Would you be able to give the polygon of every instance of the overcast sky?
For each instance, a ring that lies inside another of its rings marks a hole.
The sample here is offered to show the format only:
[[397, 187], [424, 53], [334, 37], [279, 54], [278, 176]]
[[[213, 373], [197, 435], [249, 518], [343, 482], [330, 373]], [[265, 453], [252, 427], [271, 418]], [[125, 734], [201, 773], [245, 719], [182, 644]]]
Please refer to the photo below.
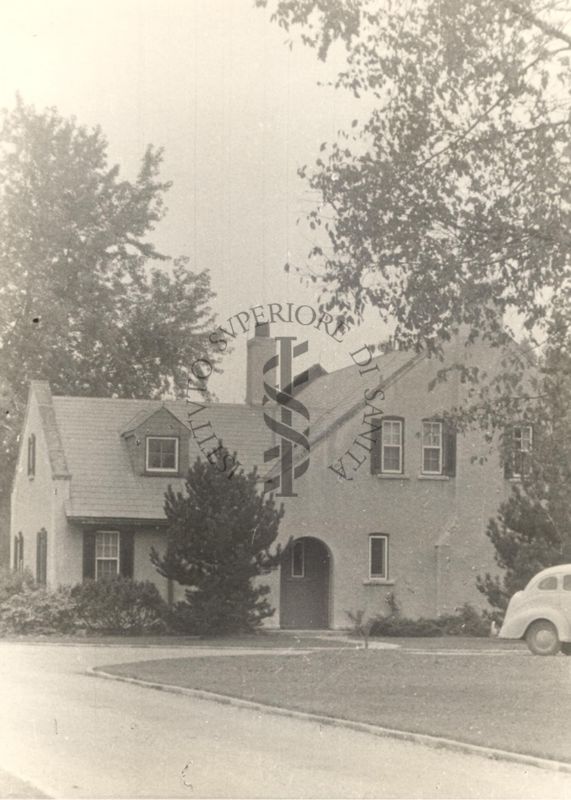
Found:
[[[65, 116], [74, 115], [83, 125], [100, 125], [108, 138], [110, 158], [120, 164], [125, 175], [133, 177], [147, 143], [165, 147], [164, 178], [174, 181], [167, 198], [168, 212], [153, 240], [170, 255], [189, 254], [193, 266], [210, 269], [220, 321], [252, 305], [271, 302], [316, 303], [315, 289], [301, 286], [298, 276], [282, 271], [286, 260], [301, 264], [312, 243], [309, 230], [295, 222], [312, 206], [308, 188], [297, 175], [298, 166], [315, 162], [321, 141], [333, 139], [360, 111], [358, 102], [341, 92], [317, 84], [335, 77], [334, 66], [319, 63], [314, 52], [298, 44], [290, 51], [285, 33], [269, 21], [269, 11], [254, 8], [253, 0], [0, 0], [0, 105], [11, 107], [17, 91], [38, 109], [53, 104]], [[244, 394], [243, 380], [245, 339], [228, 359], [225, 375], [215, 379], [214, 388], [222, 401], [242, 401]], [[309, 361], [321, 360], [330, 367], [350, 364], [347, 348], [333, 350], [320, 334], [311, 336]], [[358, 331], [351, 340], [358, 347], [361, 341], [373, 341], [379, 333]]]

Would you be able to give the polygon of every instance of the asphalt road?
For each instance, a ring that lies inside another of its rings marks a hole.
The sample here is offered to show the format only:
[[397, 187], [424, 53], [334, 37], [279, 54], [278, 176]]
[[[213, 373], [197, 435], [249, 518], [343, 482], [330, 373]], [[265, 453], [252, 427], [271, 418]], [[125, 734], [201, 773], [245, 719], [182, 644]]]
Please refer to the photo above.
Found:
[[217, 704], [86, 675], [88, 666], [181, 655], [181, 649], [1, 644], [0, 652], [0, 768], [55, 798], [156, 797], [266, 797], [339, 797], [571, 798], [571, 776], [428, 748], [418, 745]]

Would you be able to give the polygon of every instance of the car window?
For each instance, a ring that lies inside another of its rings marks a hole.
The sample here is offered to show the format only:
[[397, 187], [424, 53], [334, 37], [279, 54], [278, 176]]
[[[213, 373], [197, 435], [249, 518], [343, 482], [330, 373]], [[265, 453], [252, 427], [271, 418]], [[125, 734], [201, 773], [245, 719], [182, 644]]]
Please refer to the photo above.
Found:
[[539, 590], [557, 590], [557, 576], [553, 575], [554, 576], [549, 576], [541, 580], [538, 586]]
[[571, 591], [571, 574], [568, 574], [563, 576], [563, 589], [567, 591]]

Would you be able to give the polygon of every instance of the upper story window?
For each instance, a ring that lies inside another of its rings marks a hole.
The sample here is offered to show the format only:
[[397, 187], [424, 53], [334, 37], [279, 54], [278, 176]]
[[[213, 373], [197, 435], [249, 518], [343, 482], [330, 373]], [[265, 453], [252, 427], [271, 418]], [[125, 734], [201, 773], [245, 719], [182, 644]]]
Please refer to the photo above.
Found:
[[422, 438], [422, 472], [426, 474], [442, 474], [443, 452], [443, 424], [440, 422], [423, 421]]
[[374, 534], [369, 536], [369, 578], [372, 580], [388, 580], [388, 536], [383, 534]]
[[513, 426], [508, 434], [508, 451], [506, 455], [505, 468], [505, 475], [509, 478], [521, 478], [531, 472], [531, 456], [533, 444], [533, 428], [531, 424]]
[[95, 579], [113, 578], [119, 576], [119, 532], [110, 531], [104, 531], [96, 533], [95, 548]]
[[422, 425], [421, 473], [427, 475], [442, 475], [451, 476], [455, 475], [456, 465], [456, 434], [443, 421], [433, 420], [423, 420]]
[[146, 438], [146, 470], [156, 472], [166, 472], [173, 473], [178, 472], [179, 462], [179, 442], [178, 437], [154, 437], [150, 436]]
[[36, 438], [34, 434], [31, 434], [28, 438], [27, 463], [27, 475], [31, 477], [35, 475], [36, 461]]
[[381, 473], [401, 473], [403, 469], [403, 419], [396, 419], [386, 418], [382, 420], [381, 437]]

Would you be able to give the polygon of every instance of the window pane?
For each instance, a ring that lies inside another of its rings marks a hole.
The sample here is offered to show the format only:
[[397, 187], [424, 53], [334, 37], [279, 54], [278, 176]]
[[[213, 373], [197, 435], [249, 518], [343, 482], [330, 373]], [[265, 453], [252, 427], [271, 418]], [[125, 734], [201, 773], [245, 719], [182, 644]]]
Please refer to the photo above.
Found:
[[98, 532], [96, 538], [96, 558], [118, 558], [118, 554], [119, 536], [118, 532]]
[[429, 447], [441, 447], [441, 423], [437, 422], [423, 422], [423, 445]]
[[426, 472], [440, 473], [441, 469], [440, 462], [441, 464], [441, 453], [440, 449], [425, 447], [423, 453], [423, 471]]
[[386, 577], [386, 537], [374, 536], [370, 538], [370, 577]]
[[538, 589], [543, 590], [557, 590], [557, 576], [550, 576], [543, 579], [538, 585]]
[[154, 437], [148, 439], [148, 468], [153, 469], [176, 469], [176, 449], [177, 441], [172, 438], [162, 438]]
[[568, 574], [563, 576], [563, 589], [567, 591], [571, 591], [571, 574]]
[[389, 420], [383, 422], [382, 440], [385, 445], [401, 446], [401, 425], [400, 421]]
[[400, 460], [400, 447], [383, 447], [383, 469], [386, 471], [400, 471], [401, 467]]
[[96, 563], [96, 578], [99, 579], [112, 578], [118, 576], [118, 563], [117, 559], [98, 559]]
[[513, 447], [514, 451], [527, 452], [531, 452], [532, 438], [532, 430], [531, 426], [519, 426], [514, 428], [513, 433]]
[[304, 577], [304, 544], [301, 540], [294, 543], [292, 551], [292, 577]]

